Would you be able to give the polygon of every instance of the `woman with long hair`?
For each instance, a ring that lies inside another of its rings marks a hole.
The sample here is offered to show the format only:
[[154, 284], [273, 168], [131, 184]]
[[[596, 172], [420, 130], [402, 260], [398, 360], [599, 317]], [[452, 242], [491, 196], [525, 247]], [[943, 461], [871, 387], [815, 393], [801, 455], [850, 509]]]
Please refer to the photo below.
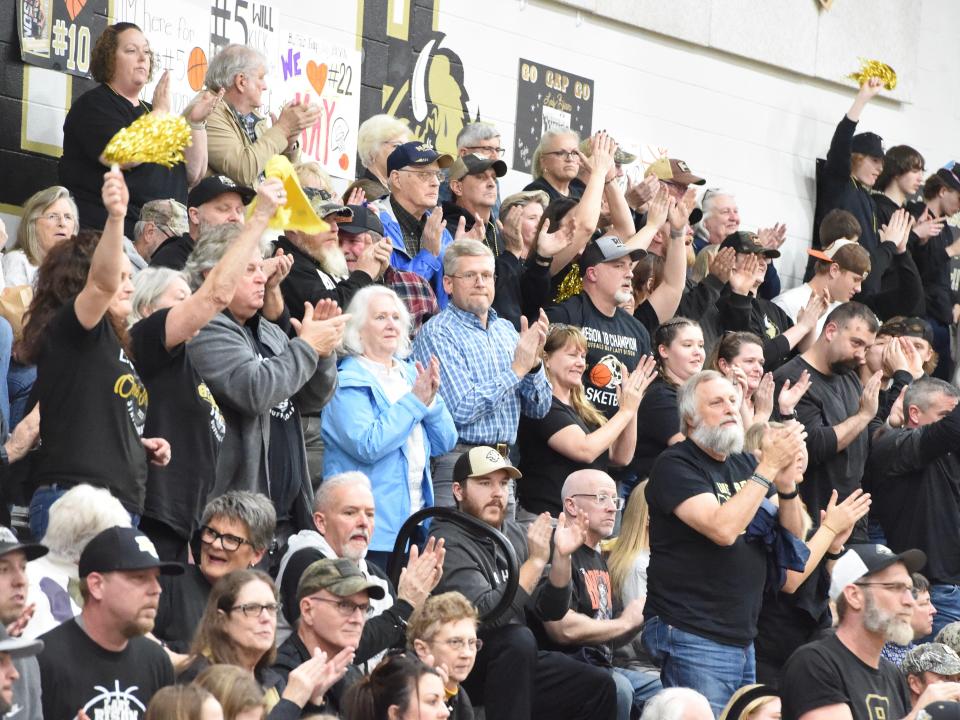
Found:
[[606, 471], [609, 466], [627, 465], [633, 456], [637, 435], [637, 411], [647, 388], [653, 380], [653, 358], [643, 358], [632, 374], [622, 365], [617, 369], [622, 376], [618, 387], [619, 409], [610, 421], [586, 398], [582, 379], [586, 364], [587, 342], [580, 329], [572, 325], [554, 324], [549, 329], [543, 352], [544, 368], [553, 392], [551, 408], [544, 418], [537, 421], [522, 415], [518, 426], [519, 468], [524, 476], [519, 480], [517, 493], [520, 506], [529, 513], [536, 515], [546, 511], [555, 516], [562, 511], [561, 488], [566, 476], [577, 470], [590, 468]]
[[185, 686], [168, 686], [160, 689], [151, 699], [144, 716], [145, 720], [226, 720], [220, 704], [214, 696], [203, 688], [192, 685]]
[[638, 483], [631, 493], [622, 518], [620, 531], [607, 557], [607, 563], [614, 595], [619, 598], [623, 606], [635, 599], [646, 596], [646, 573], [650, 557], [649, 526], [649, 508], [644, 494], [648, 481], [644, 479]]
[[4, 286], [33, 285], [39, 267], [48, 251], [58, 244], [77, 234], [80, 228], [77, 206], [68, 190], [61, 186], [52, 186], [36, 192], [23, 204], [23, 214], [17, 230], [15, 245], [2, 255], [3, 280]]
[[224, 720], [263, 720], [266, 714], [262, 691], [252, 674], [237, 666], [226, 664], [215, 664], [202, 671], [192, 684], [203, 688], [217, 699], [222, 708]]
[[444, 683], [439, 673], [414, 656], [406, 654], [388, 655], [369, 675], [352, 687], [347, 696], [347, 707], [346, 720], [445, 720], [451, 715], [445, 703]]

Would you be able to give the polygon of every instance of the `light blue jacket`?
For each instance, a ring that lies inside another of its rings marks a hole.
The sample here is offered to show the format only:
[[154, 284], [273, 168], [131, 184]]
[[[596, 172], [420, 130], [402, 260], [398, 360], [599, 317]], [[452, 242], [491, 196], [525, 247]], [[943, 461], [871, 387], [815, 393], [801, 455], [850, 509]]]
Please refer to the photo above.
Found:
[[[377, 203], [380, 210], [379, 217], [383, 226], [385, 236], [391, 240], [394, 249], [391, 258], [391, 266], [398, 270], [414, 272], [427, 280], [435, 292], [440, 310], [446, 306], [449, 300], [443, 285], [442, 258], [447, 247], [453, 240], [451, 233], [447, 228], [442, 231], [440, 253], [436, 257], [426, 249], [421, 249], [417, 255], [411, 258], [407, 252], [400, 226], [393, 214], [393, 210], [388, 198]], [[431, 215], [429, 210], [426, 215]]]
[[[394, 404], [389, 401], [375, 377], [353, 356], [340, 361], [338, 389], [322, 413], [322, 434], [324, 445], [324, 477], [348, 471], [360, 471], [367, 475], [372, 483], [376, 511], [374, 532], [369, 549], [376, 551], [390, 551], [403, 522], [412, 514], [408, 484], [407, 438], [418, 423], [422, 425], [426, 461], [421, 489], [425, 506], [433, 506], [433, 491], [428, 458], [450, 452], [457, 442], [457, 432], [452, 418], [439, 393], [429, 409], [411, 391]], [[412, 384], [417, 373], [412, 363], [404, 363], [404, 371]]]

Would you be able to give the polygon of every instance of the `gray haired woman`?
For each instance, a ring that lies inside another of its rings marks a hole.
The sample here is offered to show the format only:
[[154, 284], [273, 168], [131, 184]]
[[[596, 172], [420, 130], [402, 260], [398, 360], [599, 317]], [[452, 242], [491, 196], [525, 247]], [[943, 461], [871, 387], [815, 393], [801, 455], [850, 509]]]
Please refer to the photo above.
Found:
[[52, 186], [39, 191], [26, 201], [13, 248], [2, 256], [3, 281], [4, 287], [33, 284], [40, 264], [50, 248], [76, 234], [80, 230], [77, 206], [68, 190], [60, 186]]

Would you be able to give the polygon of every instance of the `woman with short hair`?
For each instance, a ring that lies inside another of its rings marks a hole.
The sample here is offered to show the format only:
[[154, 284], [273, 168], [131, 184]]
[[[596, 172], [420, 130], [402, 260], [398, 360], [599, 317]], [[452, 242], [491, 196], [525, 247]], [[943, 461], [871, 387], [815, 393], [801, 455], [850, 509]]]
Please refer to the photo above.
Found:
[[399, 146], [414, 139], [406, 119], [401, 119], [389, 114], [375, 114], [360, 124], [357, 137], [357, 152], [364, 172], [358, 176], [358, 180], [370, 181], [363, 187], [368, 201], [376, 200], [390, 193], [387, 168], [387, 158]]

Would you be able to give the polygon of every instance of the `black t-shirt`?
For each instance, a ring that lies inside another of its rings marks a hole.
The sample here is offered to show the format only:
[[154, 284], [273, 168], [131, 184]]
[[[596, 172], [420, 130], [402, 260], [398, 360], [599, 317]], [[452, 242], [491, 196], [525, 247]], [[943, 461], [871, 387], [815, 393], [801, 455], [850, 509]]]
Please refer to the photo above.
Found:
[[150, 267], [165, 267], [176, 270], [183, 270], [189, 257], [196, 245], [190, 233], [179, 236], [174, 236], [167, 239], [155, 250], [150, 260]]
[[637, 306], [634, 312], [634, 317], [642, 323], [652, 337], [657, 328], [661, 323], [656, 311], [652, 304], [647, 300], [645, 300]]
[[37, 363], [36, 395], [42, 409], [40, 424], [41, 446], [34, 458], [31, 478], [36, 485], [59, 484], [68, 487], [83, 483], [106, 488], [121, 501], [130, 513], [142, 512], [147, 472], [147, 460], [141, 440], [146, 419], [148, 394], [106, 316], [89, 331], [80, 324], [71, 301], [57, 312], [47, 328], [45, 342]]
[[171, 444], [171, 462], [165, 467], [149, 465], [144, 515], [161, 521], [178, 532], [184, 540], [189, 540], [199, 523], [201, 513], [214, 482], [216, 461], [225, 432], [224, 419], [212, 394], [192, 364], [182, 344], [169, 351], [165, 348], [165, 328], [169, 309], [163, 309], [138, 322], [131, 330], [135, 365], [149, 393], [155, 400], [147, 414], [145, 432], [146, 437], [163, 437]]
[[642, 399], [638, 410], [637, 441], [634, 458], [630, 468], [639, 480], [648, 477], [655, 461], [663, 451], [667, 449], [669, 439], [680, 432], [679, 413], [677, 402], [677, 387], [660, 377], [650, 384]]
[[188, 651], [205, 609], [211, 586], [197, 565], [187, 565], [183, 575], [164, 575], [160, 576], [161, 592], [153, 634], [170, 645], [174, 651], [184, 653]]
[[611, 318], [597, 310], [586, 293], [582, 293], [548, 309], [547, 313], [551, 322], [564, 323], [580, 327], [587, 341], [587, 367], [583, 379], [586, 398], [610, 419], [618, 409], [617, 389], [621, 375], [619, 363], [623, 363], [631, 373], [635, 369], [641, 357], [651, 352], [650, 336], [645, 327], [632, 316], [619, 307]]
[[[101, 198], [103, 175], [108, 169], [98, 161], [108, 143], [117, 132], [151, 110], [150, 106], [143, 102], [135, 106], [105, 85], [99, 85], [81, 96], [72, 104], [64, 123], [63, 153], [59, 166], [60, 183], [71, 191], [77, 203], [81, 227], [99, 230], [103, 228], [107, 217]], [[187, 199], [186, 165], [181, 163], [169, 168], [153, 163], [144, 163], [123, 173], [129, 192], [129, 201], [124, 234], [133, 238], [133, 228], [139, 217], [142, 205], [151, 200], [172, 198], [186, 205]]]
[[41, 679], [43, 716], [46, 720], [72, 720], [81, 708], [91, 720], [114, 718], [133, 720], [144, 717], [151, 698], [161, 687], [174, 684], [174, 671], [165, 651], [156, 643], [143, 637], [132, 638], [120, 653], [106, 650], [92, 640], [73, 618], [42, 636], [45, 646], [38, 658]]
[[810, 458], [803, 483], [799, 485], [800, 493], [816, 525], [819, 525], [819, 510], [826, 509], [832, 490], [837, 489], [840, 502], [860, 487], [868, 452], [869, 434], [866, 428], [842, 451], [837, 452], [837, 437], [833, 428], [859, 411], [862, 386], [856, 371], [849, 371], [828, 376], [821, 373], [804, 360], [802, 356], [797, 356], [776, 371], [774, 377], [778, 394], [787, 378], [794, 385], [805, 368], [808, 372], [813, 383], [796, 406], [796, 414], [808, 433], [806, 443]]
[[797, 720], [804, 714], [815, 709], [836, 704], [847, 704], [854, 720], [896, 720], [905, 716], [911, 708], [910, 698], [905, 679], [899, 670], [893, 663], [881, 658], [876, 669], [864, 663], [848, 649], [834, 634], [822, 640], [807, 644], [796, 651], [785, 664], [780, 690], [783, 720]]
[[756, 627], [766, 575], [766, 553], [762, 543], [748, 542], [742, 533], [732, 546], [720, 546], [679, 519], [673, 511], [688, 498], [707, 493], [714, 495], [722, 505], [746, 484], [757, 463], [753, 454], [732, 454], [723, 462], [715, 460], [688, 439], [665, 450], [653, 466], [646, 492], [649, 507], [651, 558], [649, 566], [645, 617], [659, 616], [664, 622], [720, 643], [742, 647], [750, 644], [756, 634]]
[[[572, 590], [570, 608], [576, 612], [596, 620], [610, 620], [618, 616], [622, 610], [612, 588], [608, 567], [602, 555], [595, 549], [584, 544], [571, 556], [572, 570]], [[612, 650], [606, 645], [599, 645], [595, 647], [608, 659], [612, 659]]]
[[554, 397], [549, 412], [544, 418], [537, 420], [521, 415], [518, 428], [517, 439], [520, 455], [519, 469], [523, 475], [517, 486], [517, 499], [524, 509], [537, 514], [546, 511], [555, 516], [562, 511], [561, 488], [567, 476], [577, 470], [589, 468], [606, 471], [609, 459], [608, 451], [604, 451], [593, 463], [581, 463], [553, 450], [548, 444], [550, 437], [569, 426], [575, 425], [588, 434], [596, 430], [598, 426], [586, 423], [572, 408]]
[[548, 182], [543, 176], [534, 180], [524, 187], [524, 191], [534, 191], [539, 190], [547, 193], [551, 201], [566, 197], [568, 197], [574, 200], [579, 200], [582, 196], [585, 186], [582, 182], [575, 178], [568, 184], [568, 195], [563, 195]]

